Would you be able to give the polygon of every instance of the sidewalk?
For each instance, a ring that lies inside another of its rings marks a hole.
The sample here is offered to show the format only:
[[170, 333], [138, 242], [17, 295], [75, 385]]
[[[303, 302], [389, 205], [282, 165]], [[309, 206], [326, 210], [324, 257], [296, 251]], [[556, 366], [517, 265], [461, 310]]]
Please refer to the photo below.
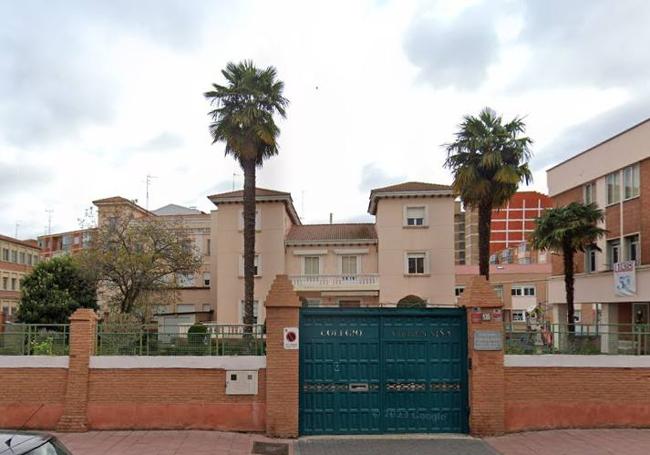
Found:
[[[254, 441], [275, 443], [287, 443], [288, 441], [267, 438], [263, 435], [242, 433], [207, 431], [183, 430], [185, 431], [93, 431], [85, 433], [69, 433], [57, 434], [58, 438], [76, 455], [169, 455], [178, 454], [207, 455], [251, 455]], [[293, 455], [291, 444], [288, 443], [288, 455]], [[283, 455], [281, 451], [277, 455]]]
[[599, 429], [597, 430], [555, 430], [519, 433], [493, 438], [486, 438], [485, 441], [492, 446], [495, 450], [504, 455], [615, 455], [645, 455], [650, 454], [650, 429]]

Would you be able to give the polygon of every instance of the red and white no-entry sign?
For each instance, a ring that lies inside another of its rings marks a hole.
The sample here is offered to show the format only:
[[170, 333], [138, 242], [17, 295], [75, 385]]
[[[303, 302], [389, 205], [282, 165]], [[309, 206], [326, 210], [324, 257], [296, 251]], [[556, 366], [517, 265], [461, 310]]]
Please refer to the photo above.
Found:
[[283, 338], [284, 342], [284, 349], [299, 349], [299, 329], [296, 327], [289, 327], [284, 329], [284, 334]]

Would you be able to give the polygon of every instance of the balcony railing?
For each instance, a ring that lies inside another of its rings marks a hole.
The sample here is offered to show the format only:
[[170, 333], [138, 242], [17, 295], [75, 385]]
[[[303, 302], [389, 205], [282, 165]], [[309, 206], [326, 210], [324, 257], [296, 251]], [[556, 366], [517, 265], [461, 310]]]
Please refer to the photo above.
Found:
[[316, 290], [339, 289], [379, 290], [379, 274], [355, 274], [353, 275], [296, 275], [290, 277], [293, 285], [296, 290]]

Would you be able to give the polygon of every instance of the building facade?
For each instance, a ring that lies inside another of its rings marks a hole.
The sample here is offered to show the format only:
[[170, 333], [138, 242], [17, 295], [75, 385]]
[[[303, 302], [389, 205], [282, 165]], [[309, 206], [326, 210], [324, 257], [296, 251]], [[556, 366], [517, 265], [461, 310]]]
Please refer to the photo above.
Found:
[[38, 263], [40, 250], [36, 241], [32, 240], [25, 241], [2, 235], [0, 235], [0, 311], [4, 314], [7, 319], [11, 319], [14, 315], [17, 309], [20, 298], [21, 280], [24, 276], [30, 273], [34, 266]]
[[[534, 191], [521, 191], [514, 194], [505, 207], [493, 208], [491, 220], [490, 253], [493, 257], [493, 262], [511, 262], [504, 256], [499, 260], [499, 253], [511, 251], [515, 248], [526, 248], [527, 240], [535, 225], [535, 219], [553, 204], [551, 198], [544, 194]], [[478, 239], [478, 211], [474, 210], [461, 211], [457, 209], [457, 233], [461, 232], [461, 226], [464, 233], [464, 243], [457, 240], [456, 265], [477, 265], [479, 260]], [[464, 222], [460, 223], [460, 219], [464, 214]], [[460, 248], [464, 248], [464, 254], [460, 253]], [[520, 256], [524, 258], [523, 252]]]
[[[648, 324], [650, 320], [650, 118], [586, 150], [547, 170], [549, 192], [556, 206], [564, 206], [571, 202], [594, 203], [604, 211], [605, 218], [601, 225], [608, 233], [597, 242], [597, 248], [589, 248], [585, 254], [580, 253], [575, 256], [575, 298], [578, 321], [583, 322], [597, 322], [603, 325], [618, 325], [621, 332], [631, 331], [629, 324]], [[553, 275], [549, 283], [549, 301], [554, 304], [560, 320], [566, 320], [566, 307], [561, 256], [554, 255], [552, 262]], [[648, 346], [635, 345], [622, 335], [610, 338], [611, 349], [640, 349], [647, 350]]]

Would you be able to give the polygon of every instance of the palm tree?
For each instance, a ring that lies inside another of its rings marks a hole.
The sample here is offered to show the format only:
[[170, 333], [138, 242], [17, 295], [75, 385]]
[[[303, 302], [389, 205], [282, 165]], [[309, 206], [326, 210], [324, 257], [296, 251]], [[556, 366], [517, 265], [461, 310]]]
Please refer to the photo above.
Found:
[[552, 251], [563, 255], [565, 289], [567, 306], [567, 321], [570, 333], [575, 332], [574, 307], [574, 255], [579, 251], [584, 252], [589, 248], [599, 249], [594, 243], [607, 232], [604, 228], [597, 227], [597, 223], [603, 220], [604, 216], [602, 211], [594, 204], [582, 204], [575, 201], [566, 206], [547, 210], [541, 217], [537, 219], [535, 228], [530, 237], [531, 246], [535, 249]]
[[527, 163], [531, 156], [530, 147], [532, 140], [525, 136], [525, 123], [518, 117], [505, 124], [500, 117], [491, 108], [484, 108], [477, 117], [467, 115], [459, 126], [455, 141], [446, 145], [448, 155], [444, 165], [453, 171], [454, 177], [452, 187], [455, 193], [459, 195], [467, 208], [478, 209], [479, 248], [479, 273], [489, 279], [489, 266], [492, 207], [501, 207], [507, 203], [517, 190], [519, 183], [523, 181], [527, 184], [532, 181], [532, 175]]
[[225, 142], [225, 155], [231, 155], [238, 161], [244, 173], [244, 188], [243, 197], [244, 211], [244, 323], [248, 332], [252, 331], [254, 292], [255, 220], [256, 207], [256, 167], [262, 166], [264, 160], [278, 154], [278, 145], [277, 141], [280, 131], [274, 120], [274, 114], [278, 113], [284, 118], [288, 101], [283, 95], [284, 83], [277, 79], [276, 69], [271, 66], [264, 69], [257, 68], [252, 61], [247, 60], [236, 64], [231, 61], [221, 73], [226, 80], [226, 85], [212, 83], [213, 89], [203, 94], [215, 108], [208, 113], [213, 118], [209, 128], [214, 143], [221, 141]]

